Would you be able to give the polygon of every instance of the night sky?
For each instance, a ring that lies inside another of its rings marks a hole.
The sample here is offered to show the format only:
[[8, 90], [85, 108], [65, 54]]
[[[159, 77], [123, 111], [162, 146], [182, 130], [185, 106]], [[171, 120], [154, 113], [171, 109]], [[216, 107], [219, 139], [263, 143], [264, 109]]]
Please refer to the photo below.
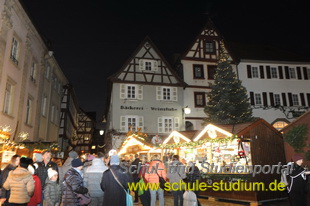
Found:
[[118, 70], [130, 56], [146, 35], [150, 37], [170, 63], [174, 53], [183, 53], [198, 34], [206, 22], [208, 16], [210, 16], [226, 40], [252, 44], [263, 44], [275, 46], [284, 49], [306, 56], [310, 56], [310, 34], [309, 30], [310, 10], [309, 2], [303, 1], [284, 0], [271, 2], [267, 1], [208, 0], [149, 1], [145, 0], [114, 0], [108, 1], [100, 0], [21, 0], [25, 5], [31, 17], [41, 33], [50, 43], [55, 56], [60, 66], [75, 89], [79, 105], [86, 111], [97, 111], [101, 117], [105, 108], [106, 90], [106, 78]]

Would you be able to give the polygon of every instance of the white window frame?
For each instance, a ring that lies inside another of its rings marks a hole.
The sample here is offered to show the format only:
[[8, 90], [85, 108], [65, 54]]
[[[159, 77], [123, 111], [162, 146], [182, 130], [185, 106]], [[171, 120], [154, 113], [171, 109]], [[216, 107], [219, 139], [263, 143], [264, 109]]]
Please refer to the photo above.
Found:
[[[172, 117], [164, 116], [162, 117], [158, 117], [158, 133], [171, 133], [171, 132], [176, 130], [177, 132], [179, 129], [179, 118], [177, 117]], [[171, 122], [166, 122], [169, 121]], [[170, 125], [167, 125], [168, 124]]]
[[48, 63], [46, 66], [45, 74], [45, 78], [48, 80], [49, 80], [51, 71], [51, 67]]
[[271, 78], [276, 79], [278, 78], [278, 74], [277, 69], [276, 67], [271, 67], [270, 71], [271, 73]]
[[252, 67], [251, 71], [252, 73], [252, 78], [259, 78], [259, 72], [258, 67]]
[[[156, 88], [156, 99], [160, 101], [168, 101], [166, 102], [178, 101], [178, 88], [176, 87], [169, 87], [163, 86], [159, 86], [157, 87]], [[167, 96], [167, 92], [168, 90], [170, 91], [169, 96]]]
[[279, 105], [280, 107], [281, 103], [281, 98], [280, 94], [274, 94], [274, 104], [275, 106]]
[[31, 125], [32, 121], [32, 113], [33, 103], [33, 99], [29, 97], [28, 96], [26, 107], [26, 116], [25, 123], [29, 125]]
[[[142, 85], [126, 84], [120, 84], [120, 99], [133, 100], [142, 100], [143, 98], [143, 87]], [[135, 88], [135, 90], [134, 97], [132, 94], [130, 95], [128, 89], [129, 91], [129, 87], [131, 88]], [[128, 97], [129, 94], [130, 96]]]
[[254, 93], [254, 97], [255, 105], [262, 105], [262, 95], [259, 93]]
[[289, 75], [290, 79], [296, 79], [296, 72], [295, 68], [289, 68]]
[[18, 65], [19, 53], [19, 49], [20, 45], [19, 42], [16, 37], [13, 37], [12, 42], [11, 54], [10, 57], [13, 62]]
[[154, 72], [158, 71], [158, 62], [157, 60], [149, 59], [140, 59], [139, 62], [139, 68], [141, 71]]
[[121, 132], [128, 132], [130, 129], [130, 124], [129, 126], [130, 120], [135, 119], [135, 121], [136, 125], [130, 130], [134, 131], [138, 131], [138, 127], [139, 129], [140, 127], [142, 132], [144, 129], [144, 117], [142, 116], [131, 115], [127, 115], [125, 116], [121, 116], [120, 119], [120, 128]]
[[4, 97], [4, 101], [3, 112], [6, 114], [11, 115], [13, 110], [13, 105], [14, 99], [13, 101], [14, 93], [14, 84], [12, 82], [8, 81], [7, 80], [5, 91]]
[[37, 65], [34, 61], [31, 66], [30, 73], [30, 80], [34, 83], [36, 83], [36, 79], [37, 69]]
[[292, 94], [292, 98], [293, 106], [299, 106], [299, 98], [297, 94]]

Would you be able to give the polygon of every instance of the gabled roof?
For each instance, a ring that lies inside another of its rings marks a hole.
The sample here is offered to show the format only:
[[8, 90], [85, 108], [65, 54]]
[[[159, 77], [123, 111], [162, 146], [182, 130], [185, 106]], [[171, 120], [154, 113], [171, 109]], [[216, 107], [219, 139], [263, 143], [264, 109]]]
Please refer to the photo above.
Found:
[[135, 135], [130, 135], [132, 136], [127, 137], [127, 139], [125, 140], [120, 148], [121, 148], [118, 154], [123, 154], [127, 152], [127, 150], [126, 152], [128, 146], [134, 145], [138, 145], [142, 146], [147, 150], [153, 149], [154, 147], [153, 145], [147, 142], [143, 139]]
[[[147, 35], [142, 42], [141, 42], [137, 48], [127, 60], [123, 65], [120, 70], [119, 70], [108, 78], [110, 81], [114, 82], [118, 81], [117, 82], [121, 81], [118, 78], [121, 73], [124, 72], [124, 71], [134, 58], [137, 57], [138, 53], [143, 49], [146, 43], [150, 44], [150, 46], [160, 58], [164, 63], [166, 68], [169, 70], [175, 79], [176, 79], [177, 83], [172, 83], [172, 85], [176, 85], [185, 87], [186, 85], [186, 83], [181, 79], [165, 58], [153, 42]], [[135, 83], [148, 84], [153, 84], [149, 82], [139, 81], [136, 80]], [[161, 71], [159, 72], [163, 72], [165, 71]]]
[[163, 144], [167, 144], [172, 138], [178, 137], [180, 142], [180, 139], [183, 139], [183, 141], [188, 142], [189, 142], [192, 140], [190, 139], [186, 136], [184, 136], [188, 134], [184, 134], [184, 132], [173, 131], [164, 141]]
[[[289, 129], [297, 124], [302, 120], [308, 117], [309, 119], [310, 117], [310, 110], [308, 110], [308, 111], [304, 113], [304, 114], [297, 118], [281, 130], [281, 132], [287, 132]], [[309, 128], [310, 126], [310, 122], [308, 122]]]

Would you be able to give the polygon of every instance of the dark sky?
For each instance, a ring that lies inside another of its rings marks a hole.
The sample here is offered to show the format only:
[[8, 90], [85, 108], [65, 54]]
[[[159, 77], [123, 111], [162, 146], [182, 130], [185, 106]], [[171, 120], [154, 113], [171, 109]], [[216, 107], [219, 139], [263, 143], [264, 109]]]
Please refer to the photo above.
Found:
[[33, 20], [41, 32], [51, 43], [52, 49], [59, 64], [69, 80], [74, 86], [78, 99], [79, 105], [86, 111], [95, 111], [101, 114], [105, 108], [106, 90], [106, 78], [119, 69], [129, 57], [146, 35], [150, 37], [168, 60], [172, 59], [173, 53], [183, 53], [205, 24], [209, 13], [218, 28], [227, 40], [254, 44], [269, 44], [304, 55], [310, 56], [310, 34], [309, 30], [310, 8], [308, 1], [285, 0], [279, 1], [258, 1], [218, 0], [192, 0], [188, 1], [182, 0], [175, 1], [165, 0], [150, 1], [146, 0], [42, 0], [22, 0], [26, 6]]

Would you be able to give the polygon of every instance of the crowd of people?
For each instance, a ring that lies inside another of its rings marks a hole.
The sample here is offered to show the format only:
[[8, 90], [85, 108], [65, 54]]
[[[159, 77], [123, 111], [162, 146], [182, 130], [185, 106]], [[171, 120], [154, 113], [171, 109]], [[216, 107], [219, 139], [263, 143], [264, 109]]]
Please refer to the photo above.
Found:
[[[162, 181], [169, 181], [170, 184], [177, 183], [173, 190], [166, 192], [172, 192], [173, 198], [174, 206], [181, 206], [185, 205], [183, 195], [186, 189], [183, 185], [177, 184], [183, 181], [190, 185], [201, 179], [201, 175], [197, 166], [192, 162], [180, 161], [179, 155], [171, 155], [164, 158], [164, 162], [161, 161], [158, 155], [154, 155], [150, 161], [144, 156], [141, 160], [139, 155], [124, 156], [121, 160], [118, 155], [114, 154], [110, 156], [99, 153], [96, 155], [89, 155], [85, 161], [74, 151], [69, 152], [68, 157], [61, 167], [52, 160], [52, 153], [49, 151], [45, 151], [41, 154], [35, 154], [34, 158], [32, 159], [15, 155], [11, 158], [11, 162], [1, 171], [0, 182], [0, 201], [1, 205], [20, 206], [78, 206], [82, 205], [107, 206], [113, 205], [118, 206], [125, 206], [129, 202], [125, 195], [130, 194], [129, 188], [129, 184], [134, 183], [152, 183], [161, 185]], [[293, 205], [305, 205], [306, 197], [303, 189], [306, 183], [305, 172], [301, 166], [302, 162], [302, 156], [294, 156], [295, 165], [291, 175], [294, 179], [289, 186], [289, 195]], [[134, 190], [134, 203], [139, 203], [139, 199], [143, 206], [155, 206], [158, 198], [160, 206], [165, 206], [164, 189], [161, 186], [157, 188], [151, 187], [142, 191], [138, 189]], [[130, 167], [136, 168], [135, 172], [128, 172]], [[189, 170], [178, 169], [187, 165]], [[201, 205], [197, 199], [195, 205]], [[198, 198], [199, 191], [194, 191]]]

